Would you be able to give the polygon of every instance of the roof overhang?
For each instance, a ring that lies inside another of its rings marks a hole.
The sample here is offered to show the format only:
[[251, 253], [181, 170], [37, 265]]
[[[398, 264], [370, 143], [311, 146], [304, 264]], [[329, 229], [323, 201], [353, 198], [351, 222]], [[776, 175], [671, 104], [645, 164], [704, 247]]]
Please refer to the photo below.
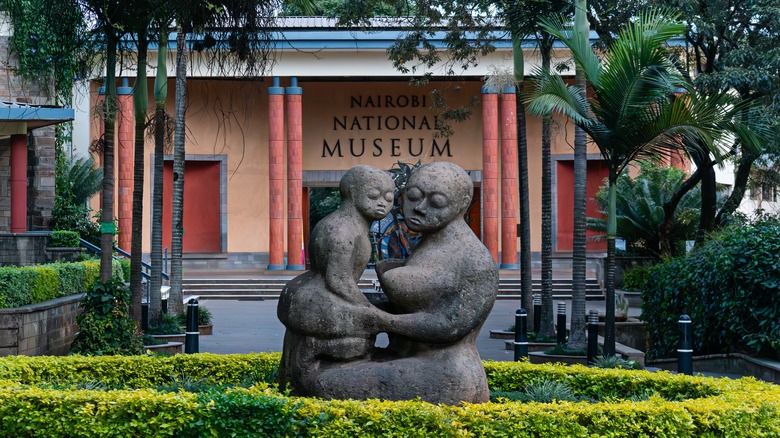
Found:
[[75, 116], [74, 109], [70, 108], [25, 105], [21, 106], [6, 107], [0, 106], [0, 137], [6, 137], [15, 134], [27, 134], [31, 130], [61, 123], [73, 120]]

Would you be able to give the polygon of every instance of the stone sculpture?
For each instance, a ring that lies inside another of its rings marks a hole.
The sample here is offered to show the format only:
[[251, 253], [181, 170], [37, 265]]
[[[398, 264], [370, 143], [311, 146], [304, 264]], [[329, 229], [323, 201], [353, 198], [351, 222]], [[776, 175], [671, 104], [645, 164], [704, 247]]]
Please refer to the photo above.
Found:
[[[363, 301], [337, 299], [316, 281], [295, 279], [283, 292], [277, 312], [287, 329], [279, 380], [296, 394], [332, 398], [340, 398], [404, 400], [418, 397], [429, 402], [450, 404], [487, 402], [489, 398], [486, 376], [476, 347], [476, 338], [495, 301], [498, 285], [498, 272], [494, 260], [463, 219], [472, 197], [473, 187], [469, 176], [458, 166], [441, 161], [423, 166], [410, 176], [406, 187], [403, 210], [409, 228], [424, 235], [408, 260], [384, 260], [377, 264], [377, 274], [390, 304], [389, 308], [380, 309]], [[323, 346], [332, 341], [336, 346], [338, 336], [371, 340], [380, 332], [387, 332], [391, 342], [387, 348], [346, 348], [340, 352], [305, 353], [310, 343], [290, 341], [313, 338]], [[356, 282], [359, 276], [355, 265], [343, 269], [354, 269], [352, 279]], [[305, 300], [295, 297], [304, 290]], [[329, 321], [330, 327], [322, 327], [322, 321]]]

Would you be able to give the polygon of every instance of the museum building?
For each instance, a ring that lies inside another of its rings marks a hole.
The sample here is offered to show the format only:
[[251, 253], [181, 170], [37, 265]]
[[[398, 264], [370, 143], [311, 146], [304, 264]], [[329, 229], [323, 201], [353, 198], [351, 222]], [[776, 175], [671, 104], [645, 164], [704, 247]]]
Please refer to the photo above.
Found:
[[[512, 44], [507, 34], [497, 39], [495, 51], [481, 58], [478, 65], [448, 76], [445, 63], [426, 70], [421, 67], [414, 74], [432, 73], [431, 80], [423, 86], [411, 83], [413, 74], [398, 72], [387, 58], [387, 49], [404, 31], [386, 22], [372, 30], [335, 27], [335, 20], [319, 17], [280, 19], [273, 60], [262, 79], [217, 76], [195, 53], [189, 57], [187, 90], [183, 249], [185, 267], [286, 270], [305, 270], [309, 220], [309, 194], [319, 187], [337, 187], [342, 174], [354, 165], [365, 164], [387, 170], [400, 163], [451, 161], [468, 171], [475, 185], [474, 201], [466, 219], [503, 269], [518, 269], [518, 139], [514, 88], [492, 89], [484, 84], [487, 76], [513, 67]], [[132, 94], [135, 72], [125, 65], [118, 69], [119, 111], [116, 139], [116, 215], [118, 222], [118, 247], [130, 250], [134, 129]], [[553, 250], [561, 255], [571, 251], [573, 223], [573, 123], [556, 115], [552, 128], [552, 185]], [[541, 249], [542, 119], [527, 115], [528, 163], [533, 253]], [[151, 222], [163, 223], [163, 247], [170, 247], [173, 168], [171, 155], [165, 155], [163, 218], [151, 218], [152, 140], [148, 138], [145, 164], [144, 219], [144, 253], [149, 253]], [[102, 79], [96, 78], [89, 83], [88, 97], [76, 103], [75, 137], [86, 155], [86, 144], [102, 135], [93, 108], [101, 103]], [[588, 147], [588, 216], [601, 214], [593, 198], [608, 173], [595, 147]], [[472, 113], [465, 121], [452, 123], [452, 136], [437, 136], [437, 98], [445, 98], [449, 106], [471, 107]], [[167, 113], [174, 114], [174, 74], [175, 38], [170, 38]], [[541, 63], [533, 39], [523, 42], [526, 74]], [[566, 51], [557, 46], [553, 62], [566, 62]], [[589, 251], [604, 252], [603, 242], [588, 241]], [[156, 51], [149, 53], [149, 66], [155, 66]], [[436, 35], [434, 43], [443, 47], [443, 33]], [[573, 67], [563, 74], [574, 75]]]

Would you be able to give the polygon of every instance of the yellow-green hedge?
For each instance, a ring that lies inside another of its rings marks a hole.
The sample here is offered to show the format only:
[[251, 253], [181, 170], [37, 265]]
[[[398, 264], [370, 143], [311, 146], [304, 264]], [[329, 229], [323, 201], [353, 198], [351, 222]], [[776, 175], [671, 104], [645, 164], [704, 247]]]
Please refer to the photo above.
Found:
[[[660, 437], [711, 436], [767, 437], [780, 436], [780, 387], [748, 378], [737, 380], [704, 378], [640, 371], [603, 370], [574, 366], [532, 365], [525, 363], [485, 362], [491, 389], [516, 390], [537, 379], [563, 380], [578, 390], [596, 385], [601, 390], [653, 389], [663, 396], [678, 392], [699, 396], [672, 403], [656, 396], [644, 401], [532, 403], [486, 403], [459, 407], [431, 405], [423, 402], [331, 401], [283, 396], [263, 383], [250, 387], [198, 393], [155, 391], [151, 387], [185, 374], [217, 384], [236, 383], [247, 377], [269, 374], [278, 364], [279, 354], [224, 355], [204, 354], [164, 358], [156, 357], [12, 357], [0, 359], [0, 436], [385, 436], [584, 437], [588, 436], [611, 437], [633, 436]], [[67, 390], [67, 385], [101, 380], [123, 389], [105, 391]]]
[[[73, 263], [56, 263], [32, 266], [10, 266], [0, 267], [0, 308], [10, 308], [23, 306], [90, 290], [99, 276], [100, 262], [96, 259]], [[114, 259], [112, 267], [114, 275], [124, 281], [123, 267], [120, 261]]]

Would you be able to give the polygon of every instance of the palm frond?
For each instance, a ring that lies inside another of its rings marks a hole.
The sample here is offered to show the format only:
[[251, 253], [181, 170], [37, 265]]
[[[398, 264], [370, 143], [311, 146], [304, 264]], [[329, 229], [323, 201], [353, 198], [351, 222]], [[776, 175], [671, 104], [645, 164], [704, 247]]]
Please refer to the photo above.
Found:
[[587, 131], [592, 122], [589, 116], [589, 104], [576, 87], [567, 85], [559, 75], [544, 74], [540, 68], [535, 68], [536, 79], [532, 81], [534, 90], [526, 101], [528, 113], [540, 116], [553, 112], [561, 113], [571, 118], [573, 122]]
[[547, 32], [559, 40], [569, 49], [577, 69], [581, 69], [587, 81], [595, 87], [600, 86], [601, 62], [597, 55], [593, 52], [588, 38], [583, 38], [569, 26], [564, 25], [564, 19], [560, 16], [551, 16], [553, 17], [543, 18], [540, 22], [540, 27]]

